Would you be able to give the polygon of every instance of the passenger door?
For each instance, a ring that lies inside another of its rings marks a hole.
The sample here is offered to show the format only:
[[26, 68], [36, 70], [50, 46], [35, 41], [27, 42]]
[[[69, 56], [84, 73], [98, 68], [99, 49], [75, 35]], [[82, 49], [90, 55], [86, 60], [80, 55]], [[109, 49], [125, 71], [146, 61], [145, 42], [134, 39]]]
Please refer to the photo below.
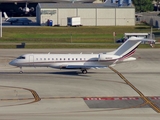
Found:
[[30, 65], [34, 65], [34, 56], [32, 55], [30, 55], [29, 58]]

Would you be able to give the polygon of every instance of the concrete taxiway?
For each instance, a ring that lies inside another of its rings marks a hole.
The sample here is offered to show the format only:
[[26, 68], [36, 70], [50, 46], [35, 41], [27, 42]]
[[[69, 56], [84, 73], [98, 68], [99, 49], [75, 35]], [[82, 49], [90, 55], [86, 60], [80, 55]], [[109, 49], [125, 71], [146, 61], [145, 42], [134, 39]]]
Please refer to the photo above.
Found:
[[160, 82], [159, 78], [160, 70], [160, 49], [138, 49], [134, 56], [138, 59], [135, 61], [118, 64], [112, 68], [95, 70], [89, 70], [89, 74], [83, 74], [79, 71], [74, 70], [70, 71], [66, 70], [60, 70], [49, 68], [23, 68], [24, 73], [19, 75], [19, 68], [13, 67], [8, 65], [9, 61], [23, 54], [28, 53], [82, 53], [99, 53], [112, 50], [100, 49], [93, 50], [91, 49], [78, 50], [72, 49], [45, 49], [41, 50], [23, 49], [0, 49], [0, 113], [1, 119], [8, 119], [6, 120], [14, 119], [19, 120], [23, 119], [44, 120], [44, 119], [51, 120], [76, 120], [83, 120], [81, 119], [90, 120], [105, 119], [122, 120], [126, 119], [143, 120], [150, 119], [159, 120], [160, 116], [160, 86], [159, 88]]

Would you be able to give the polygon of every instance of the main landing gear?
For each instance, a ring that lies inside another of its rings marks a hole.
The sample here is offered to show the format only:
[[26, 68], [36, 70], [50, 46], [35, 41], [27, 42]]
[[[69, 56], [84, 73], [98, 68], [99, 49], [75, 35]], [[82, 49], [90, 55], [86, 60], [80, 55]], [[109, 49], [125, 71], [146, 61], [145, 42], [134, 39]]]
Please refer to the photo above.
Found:
[[22, 74], [23, 73], [22, 68], [21, 66], [20, 68], [20, 72], [18, 73]]
[[81, 70], [83, 74], [87, 74], [87, 70], [85, 69], [81, 69]]

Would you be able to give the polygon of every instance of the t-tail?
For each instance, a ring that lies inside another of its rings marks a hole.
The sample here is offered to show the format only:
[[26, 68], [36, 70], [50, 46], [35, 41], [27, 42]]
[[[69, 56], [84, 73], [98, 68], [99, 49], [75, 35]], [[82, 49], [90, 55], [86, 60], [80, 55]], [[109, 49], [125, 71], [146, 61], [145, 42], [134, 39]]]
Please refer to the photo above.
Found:
[[6, 22], [9, 18], [6, 13], [7, 12], [3, 12], [5, 19]]
[[155, 40], [151, 39], [140, 38], [136, 37], [131, 37], [123, 43], [119, 48], [112, 52], [106, 54], [116, 55], [114, 56], [119, 56], [119, 59], [116, 61], [127, 61], [128, 58], [128, 60], [131, 59], [129, 60], [135, 59], [137, 58], [132, 58], [131, 56], [135, 53], [136, 49], [140, 44], [142, 42], [156, 43], [155, 42]]

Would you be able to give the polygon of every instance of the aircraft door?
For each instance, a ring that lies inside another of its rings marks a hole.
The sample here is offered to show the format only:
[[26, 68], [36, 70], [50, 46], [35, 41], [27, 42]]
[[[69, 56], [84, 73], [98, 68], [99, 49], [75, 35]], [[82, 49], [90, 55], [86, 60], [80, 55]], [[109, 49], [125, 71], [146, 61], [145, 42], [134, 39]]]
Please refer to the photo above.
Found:
[[34, 65], [34, 56], [32, 55], [30, 55], [29, 58], [30, 65]]

